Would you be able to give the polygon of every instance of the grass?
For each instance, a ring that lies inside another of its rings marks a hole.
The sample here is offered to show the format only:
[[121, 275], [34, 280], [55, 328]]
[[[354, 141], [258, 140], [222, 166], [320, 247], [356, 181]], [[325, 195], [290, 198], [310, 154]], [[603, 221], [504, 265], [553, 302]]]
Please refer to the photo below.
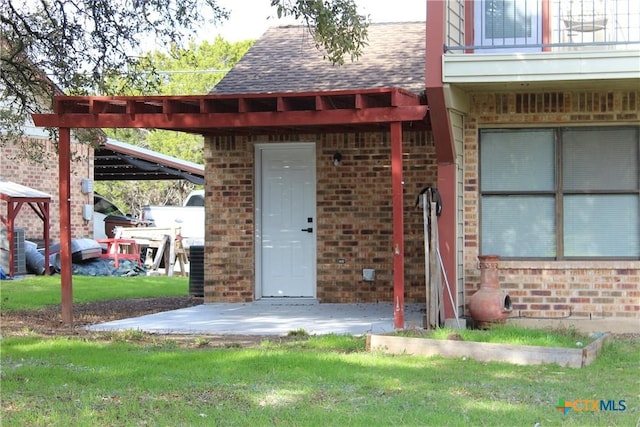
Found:
[[463, 330], [444, 328], [429, 331], [417, 330], [411, 330], [399, 331], [394, 334], [409, 337], [418, 337], [444, 340], [453, 335], [459, 335], [463, 341], [467, 341], [537, 346], [574, 348], [585, 346], [594, 341], [595, 337], [585, 335], [574, 329], [533, 329], [511, 324], [498, 324], [486, 330], [470, 329]]
[[[74, 276], [72, 282], [73, 295], [74, 303], [83, 303], [116, 299], [143, 298], [170, 296], [188, 296], [188, 278], [182, 277], [108, 277]], [[41, 309], [49, 305], [60, 304], [61, 294], [60, 276], [38, 276], [14, 280], [0, 281], [0, 310], [4, 311]]]
[[[606, 347], [602, 355], [594, 364], [579, 370], [550, 365], [534, 367], [408, 356], [388, 356], [365, 352], [363, 338], [328, 335], [281, 343], [267, 342], [255, 348], [180, 348], [163, 341], [144, 345], [120, 340], [103, 342], [64, 338], [44, 339], [33, 337], [4, 338], [2, 345], [2, 426], [132, 425], [181, 426], [237, 425], [326, 426], [418, 425], [533, 426], [537, 421], [543, 426], [628, 426], [636, 424], [638, 417], [639, 346], [637, 341], [617, 341]], [[566, 415], [555, 409], [559, 399], [625, 400], [626, 411], [570, 412]]]
[[[365, 352], [365, 338], [339, 335], [311, 336], [303, 330], [295, 330], [282, 341], [265, 341], [253, 347], [210, 347], [206, 337], [196, 338], [192, 347], [179, 346], [178, 338], [147, 335], [137, 330], [106, 333], [96, 340], [86, 336], [49, 338], [30, 335], [0, 338], [1, 426], [78, 426], [82, 425], [227, 426], [371, 426], [375, 425], [484, 426], [601, 426], [635, 426], [640, 416], [640, 341], [615, 337], [593, 364], [579, 370], [552, 365], [520, 366], [503, 363], [404, 355], [396, 356]], [[147, 297], [164, 288], [164, 295], [186, 295], [186, 280], [177, 278], [118, 278], [108, 281], [74, 278], [74, 299], [89, 302], [102, 298]], [[32, 308], [59, 303], [59, 284], [51, 278], [0, 283], [2, 310]], [[559, 399], [605, 401], [625, 402], [625, 411], [570, 411], [565, 415], [556, 409]]]

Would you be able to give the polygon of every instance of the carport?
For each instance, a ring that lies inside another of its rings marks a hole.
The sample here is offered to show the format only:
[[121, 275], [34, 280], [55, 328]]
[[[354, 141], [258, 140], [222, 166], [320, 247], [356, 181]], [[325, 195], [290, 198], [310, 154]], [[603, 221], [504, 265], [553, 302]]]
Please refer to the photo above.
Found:
[[94, 151], [94, 180], [101, 181], [146, 180], [164, 180], [185, 179], [197, 185], [203, 185], [205, 169], [203, 165], [180, 159], [127, 143], [108, 138], [96, 147]]

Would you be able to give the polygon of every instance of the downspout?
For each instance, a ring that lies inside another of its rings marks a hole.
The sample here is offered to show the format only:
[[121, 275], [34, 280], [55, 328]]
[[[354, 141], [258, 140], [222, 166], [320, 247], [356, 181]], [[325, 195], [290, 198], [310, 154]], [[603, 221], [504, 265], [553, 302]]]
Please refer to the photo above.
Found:
[[73, 322], [72, 270], [71, 251], [71, 217], [70, 160], [70, 128], [59, 128], [59, 193], [60, 215], [60, 246], [61, 302], [61, 314], [63, 323], [72, 326]]
[[[451, 287], [452, 299], [456, 301], [457, 291], [456, 273], [457, 269], [456, 250], [456, 166], [455, 162], [456, 158], [455, 148], [450, 119], [445, 97], [442, 62], [443, 60], [447, 19], [446, 12], [449, 1], [427, 1], [425, 77], [425, 86], [431, 125], [435, 143], [437, 166], [437, 185], [443, 201], [443, 213], [438, 222], [439, 248], [444, 268], [444, 272]], [[445, 294], [444, 299], [445, 318], [454, 318], [456, 312]]]

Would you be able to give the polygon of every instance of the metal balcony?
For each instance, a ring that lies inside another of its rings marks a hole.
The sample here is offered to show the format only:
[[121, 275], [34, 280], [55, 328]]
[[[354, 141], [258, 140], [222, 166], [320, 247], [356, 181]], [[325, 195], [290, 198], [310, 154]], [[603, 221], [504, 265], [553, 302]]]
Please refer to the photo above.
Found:
[[473, 11], [464, 8], [470, 3], [463, 0], [449, 0], [447, 4], [447, 42], [444, 47], [445, 53], [452, 54], [470, 53], [479, 54], [489, 54], [507, 52], [562, 52], [578, 50], [619, 50], [640, 49], [640, 1], [636, 0], [480, 0], [473, 2]]

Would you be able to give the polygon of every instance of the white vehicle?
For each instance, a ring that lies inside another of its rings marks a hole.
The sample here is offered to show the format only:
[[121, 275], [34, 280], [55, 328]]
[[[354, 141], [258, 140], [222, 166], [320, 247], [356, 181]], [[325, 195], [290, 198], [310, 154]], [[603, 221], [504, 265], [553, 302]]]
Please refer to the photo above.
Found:
[[107, 238], [106, 230], [105, 217], [112, 216], [127, 217], [119, 208], [107, 199], [96, 193], [94, 193], [93, 223], [93, 237], [95, 240]]
[[197, 245], [204, 245], [205, 214], [204, 203], [204, 190], [195, 190], [190, 193], [182, 206], [158, 206], [144, 205], [142, 212], [142, 220], [151, 222], [151, 227], [168, 228], [180, 228], [180, 234], [182, 238], [182, 242], [185, 248]]
[[183, 205], [186, 206], [197, 206], [204, 207], [204, 190], [193, 190], [188, 196]]

